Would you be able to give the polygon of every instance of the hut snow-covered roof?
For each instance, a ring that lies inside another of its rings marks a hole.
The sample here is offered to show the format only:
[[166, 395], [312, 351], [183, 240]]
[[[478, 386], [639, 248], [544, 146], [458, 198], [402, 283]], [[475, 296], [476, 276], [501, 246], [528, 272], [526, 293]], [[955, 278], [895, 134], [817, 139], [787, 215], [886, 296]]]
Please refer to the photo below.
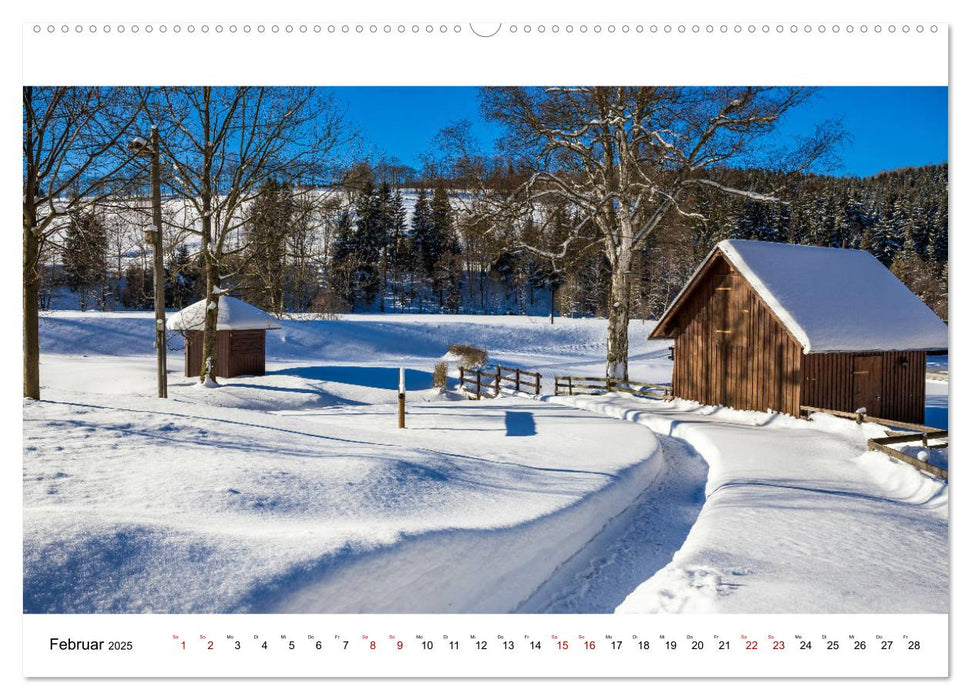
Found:
[[[217, 331], [226, 330], [260, 330], [277, 329], [281, 327], [277, 321], [264, 311], [237, 298], [221, 295], [218, 302]], [[207, 300], [203, 299], [168, 317], [166, 325], [168, 329], [189, 331], [203, 330]]]
[[667, 323], [676, 313], [713, 256], [720, 252], [764, 301], [806, 353], [918, 350], [940, 350], [948, 347], [948, 329], [941, 319], [870, 253], [858, 250], [744, 240], [726, 240], [718, 243], [665, 312], [651, 337], [665, 337]]

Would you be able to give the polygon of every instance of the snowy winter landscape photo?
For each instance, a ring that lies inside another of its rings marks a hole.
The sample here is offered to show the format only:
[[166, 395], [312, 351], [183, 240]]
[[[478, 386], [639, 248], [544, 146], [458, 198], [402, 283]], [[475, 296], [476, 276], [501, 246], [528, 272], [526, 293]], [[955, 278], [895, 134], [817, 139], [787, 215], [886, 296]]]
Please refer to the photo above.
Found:
[[[168, 87], [24, 87], [23, 612], [30, 613], [945, 613], [949, 611], [947, 90], [931, 88], [674, 87], [394, 88]], [[886, 134], [903, 130], [922, 136], [889, 144]]]

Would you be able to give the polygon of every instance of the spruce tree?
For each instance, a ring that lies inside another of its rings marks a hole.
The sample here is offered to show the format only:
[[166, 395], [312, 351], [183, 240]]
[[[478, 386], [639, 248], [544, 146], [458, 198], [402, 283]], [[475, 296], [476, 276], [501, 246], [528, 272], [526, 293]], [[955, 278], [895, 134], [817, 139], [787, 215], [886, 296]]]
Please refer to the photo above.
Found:
[[461, 267], [461, 247], [455, 232], [453, 211], [444, 184], [440, 181], [435, 188], [430, 208], [434, 243], [431, 247], [433, 257], [431, 273], [433, 291], [438, 295], [439, 309], [453, 312], [458, 311], [460, 303]]
[[425, 189], [418, 189], [417, 200], [413, 211], [409, 235], [413, 251], [416, 272], [415, 287], [411, 296], [419, 301], [419, 311], [423, 310], [424, 288], [431, 284], [439, 252], [437, 237], [430, 204]]
[[355, 249], [355, 238], [356, 234], [350, 213], [345, 211], [340, 213], [337, 220], [331, 262], [328, 274], [328, 284], [332, 292], [338, 295], [353, 310], [356, 299], [356, 292], [354, 282], [356, 268]]
[[251, 252], [241, 280], [242, 295], [246, 300], [265, 309], [282, 314], [286, 308], [287, 284], [287, 242], [294, 232], [298, 211], [288, 184], [270, 178], [262, 184], [250, 207], [249, 214], [249, 225], [245, 235], [248, 248]]
[[95, 293], [102, 311], [107, 308], [107, 235], [102, 219], [95, 212], [85, 211], [74, 214], [70, 219], [64, 239], [64, 249], [62, 260], [67, 286], [78, 295], [79, 307], [82, 311], [86, 310], [89, 296]]

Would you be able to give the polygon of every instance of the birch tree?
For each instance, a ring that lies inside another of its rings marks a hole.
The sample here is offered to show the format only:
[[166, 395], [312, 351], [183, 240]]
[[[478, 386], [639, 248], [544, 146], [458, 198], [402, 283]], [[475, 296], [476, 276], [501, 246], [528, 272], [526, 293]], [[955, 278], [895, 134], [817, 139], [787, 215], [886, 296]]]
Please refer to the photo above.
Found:
[[38, 299], [42, 274], [41, 265], [46, 253], [72, 215], [80, 209], [109, 194], [130, 163], [125, 147], [130, 128], [139, 113], [130, 90], [119, 88], [77, 87], [43, 87], [25, 86], [23, 90], [23, 303], [24, 328], [23, 397], [40, 399]]
[[752, 164], [757, 154], [782, 170], [801, 170], [826, 153], [839, 134], [837, 128], [822, 128], [787, 153], [756, 152], [762, 138], [774, 129], [783, 115], [810, 96], [805, 88], [714, 87], [710, 88], [646, 87], [556, 87], [544, 88], [507, 87], [484, 89], [483, 112], [507, 128], [505, 144], [529, 177], [511, 196], [499, 202], [493, 212], [507, 228], [511, 219], [528, 215], [543, 200], [557, 199], [579, 214], [574, 235], [566, 238], [557, 250], [533, 251], [553, 261], [566, 256], [575, 238], [590, 226], [597, 232], [610, 267], [606, 377], [628, 379], [628, 339], [632, 263], [653, 232], [671, 216], [703, 220], [706, 214], [692, 207], [693, 194], [707, 188], [754, 200], [775, 201], [778, 193], [737, 189], [723, 183], [718, 173], [722, 167]]
[[214, 386], [216, 373], [216, 327], [219, 297], [226, 293], [236, 271], [227, 267], [230, 259], [243, 260], [248, 238], [242, 234], [248, 224], [250, 204], [259, 193], [260, 184], [270, 179], [291, 183], [290, 196], [304, 198], [316, 192], [324, 199], [338, 178], [338, 148], [347, 136], [340, 116], [329, 97], [315, 88], [279, 87], [167, 87], [152, 91], [146, 102], [151, 120], [159, 126], [162, 167], [167, 170], [166, 182], [176, 197], [183, 198], [193, 215], [183, 222], [167, 222], [200, 237], [205, 283], [206, 309], [203, 336], [201, 383]]

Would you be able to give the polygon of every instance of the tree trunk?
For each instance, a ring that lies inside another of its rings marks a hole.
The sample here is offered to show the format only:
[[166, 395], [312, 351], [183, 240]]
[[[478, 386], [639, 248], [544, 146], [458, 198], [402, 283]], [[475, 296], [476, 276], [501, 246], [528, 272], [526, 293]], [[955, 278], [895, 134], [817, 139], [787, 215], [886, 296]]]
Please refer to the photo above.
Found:
[[210, 248], [211, 234], [211, 221], [209, 216], [203, 216], [203, 237], [202, 235], [206, 277], [206, 306], [203, 336], [202, 359], [200, 373], [200, 382], [207, 385], [216, 384], [217, 366], [217, 326], [219, 298], [214, 289], [219, 283], [218, 265]]
[[201, 196], [202, 212], [202, 250], [206, 276], [206, 303], [200, 376], [200, 382], [208, 386], [216, 383], [215, 378], [217, 374], [217, 324], [219, 299], [213, 288], [221, 287], [218, 272], [217, 245], [213, 240], [212, 221], [213, 184], [212, 176], [213, 144], [209, 139], [211, 134], [211, 88], [207, 87], [203, 89], [204, 110], [203, 121], [203, 130], [206, 140], [204, 144], [201, 180], [202, 188]]
[[39, 241], [31, 226], [25, 220], [23, 233], [24, 243], [23, 297], [24, 334], [23, 392], [24, 398], [40, 399], [39, 368], [39, 319], [38, 304], [40, 283], [37, 268]]
[[625, 380], [629, 379], [628, 370], [628, 329], [630, 314], [630, 281], [628, 273], [630, 257], [630, 252], [620, 252], [612, 259], [611, 285], [608, 315], [606, 377]]

